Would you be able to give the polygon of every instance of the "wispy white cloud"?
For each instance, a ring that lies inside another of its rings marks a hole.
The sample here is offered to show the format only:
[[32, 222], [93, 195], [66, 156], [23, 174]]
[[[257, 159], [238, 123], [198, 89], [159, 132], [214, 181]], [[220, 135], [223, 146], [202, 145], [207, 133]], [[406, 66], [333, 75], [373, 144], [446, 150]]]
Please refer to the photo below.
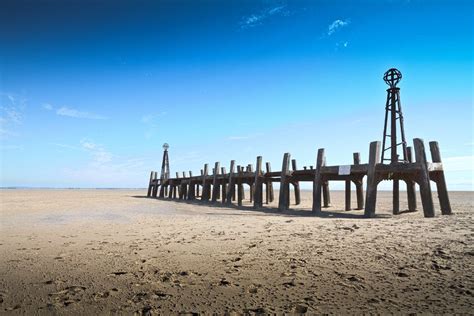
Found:
[[53, 106], [51, 104], [47, 103], [43, 103], [42, 106], [42, 108], [49, 111], [53, 110]]
[[344, 49], [348, 47], [349, 46], [349, 42], [347, 41], [343, 41], [341, 42], [337, 42], [335, 45], [335, 50], [338, 51], [340, 49]]
[[0, 92], [0, 138], [7, 138], [10, 136], [15, 136], [19, 134], [16, 131], [17, 127], [22, 124], [23, 120], [23, 115], [26, 107], [27, 99], [24, 97], [16, 94]]
[[240, 22], [240, 28], [242, 29], [251, 28], [262, 24], [264, 20], [276, 15], [287, 16], [289, 13], [285, 4], [275, 6], [266, 8], [257, 13], [246, 16], [243, 17]]
[[88, 152], [93, 156], [93, 163], [96, 164], [102, 164], [110, 162], [112, 159], [113, 155], [108, 151], [101, 145], [97, 144], [92, 141], [86, 139], [82, 139], [80, 142], [81, 147]]
[[107, 119], [107, 117], [100, 115], [71, 108], [63, 106], [63, 107], [59, 108], [56, 110], [56, 114], [60, 116], [64, 116], [69, 117], [86, 119], [101, 120]]
[[329, 24], [327, 32], [327, 36], [331, 36], [333, 34], [338, 30], [350, 24], [350, 20], [344, 20], [336, 19], [338, 20], [334, 20], [331, 24]]

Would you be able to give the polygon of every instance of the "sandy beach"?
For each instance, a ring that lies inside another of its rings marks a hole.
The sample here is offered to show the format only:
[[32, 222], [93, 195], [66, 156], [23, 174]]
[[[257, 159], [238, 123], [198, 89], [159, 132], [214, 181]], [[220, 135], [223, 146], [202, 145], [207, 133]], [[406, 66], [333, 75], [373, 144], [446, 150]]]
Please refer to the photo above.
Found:
[[471, 314], [474, 306], [474, 247], [473, 192], [450, 192], [454, 215], [441, 217], [437, 203], [437, 218], [425, 219], [421, 211], [392, 216], [390, 211], [391, 193], [380, 192], [378, 199], [378, 217], [371, 219], [362, 218], [362, 211], [344, 212], [344, 192], [331, 192], [332, 206], [321, 216], [311, 216], [311, 192], [302, 192], [302, 205], [282, 214], [276, 210], [276, 202], [262, 209], [253, 210], [249, 201], [240, 209], [209, 205], [145, 198], [146, 190], [1, 190], [1, 205], [0, 268], [0, 313], [33, 314], [80, 314], [84, 315], [118, 313], [131, 314], [193, 314], [326, 313], [335, 314], [386, 313]]

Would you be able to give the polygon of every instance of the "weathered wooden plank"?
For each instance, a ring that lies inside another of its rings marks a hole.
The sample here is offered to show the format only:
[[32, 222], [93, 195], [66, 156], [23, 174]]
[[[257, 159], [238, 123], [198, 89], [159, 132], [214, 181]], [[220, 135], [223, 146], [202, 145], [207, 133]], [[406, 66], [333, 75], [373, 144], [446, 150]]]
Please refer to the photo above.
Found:
[[289, 183], [287, 178], [289, 174], [290, 169], [290, 153], [285, 153], [283, 158], [280, 182], [279, 203], [278, 208], [281, 212], [288, 209], [289, 201]]
[[[436, 174], [435, 180], [437, 187], [438, 195], [441, 211], [443, 215], [448, 215], [452, 214], [452, 211], [449, 198], [444, 172], [444, 170], [441, 171], [437, 171]], [[433, 163], [442, 163], [438, 142], [434, 141], [429, 142], [430, 147], [431, 155]]]
[[421, 166], [421, 170], [418, 174], [418, 183], [420, 187], [420, 192], [422, 203], [424, 215], [426, 217], [434, 217], [434, 208], [431, 189], [427, 163], [425, 149], [424, 144], [422, 139], [416, 138], [412, 141], [414, 141], [414, 145], [416, 162]]
[[262, 161], [262, 157], [258, 155], [256, 162], [256, 166], [254, 184], [254, 208], [259, 208], [263, 206], [263, 184]]
[[[298, 205], [301, 203], [301, 198], [300, 187], [299, 182], [295, 180], [293, 183], [295, 198], [295, 204]], [[297, 166], [296, 159], [292, 159], [292, 170], [295, 171], [297, 170]]]
[[313, 201], [312, 210], [315, 214], [321, 212], [321, 198], [322, 184], [321, 169], [325, 160], [325, 150], [326, 149], [322, 148], [318, 150], [317, 158], [316, 162], [316, 166], [313, 183]]
[[[408, 209], [410, 211], [415, 211], [417, 208], [416, 194], [415, 181], [411, 180], [406, 180], [407, 189]], [[407, 159], [409, 163], [413, 163], [413, 156], [412, 147], [407, 147]]]
[[367, 217], [374, 217], [376, 208], [377, 189], [378, 181], [376, 171], [376, 167], [380, 162], [380, 141], [375, 141], [370, 143], [369, 156], [369, 160], [367, 176], [366, 201], [364, 215]]
[[[356, 188], [357, 208], [357, 210], [362, 210], [364, 207], [364, 202], [363, 183], [363, 178], [360, 178], [360, 180], [354, 181]], [[359, 152], [355, 152], [354, 154], [353, 152], [353, 161], [354, 165], [360, 165], [361, 161]]]

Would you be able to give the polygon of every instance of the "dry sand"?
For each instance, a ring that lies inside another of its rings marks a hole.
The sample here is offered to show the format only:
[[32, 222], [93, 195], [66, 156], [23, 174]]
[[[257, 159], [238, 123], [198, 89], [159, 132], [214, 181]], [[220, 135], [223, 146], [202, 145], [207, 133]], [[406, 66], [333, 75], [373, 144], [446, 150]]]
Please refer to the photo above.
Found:
[[52, 314], [98, 314], [121, 313], [128, 314], [227, 313], [275, 313], [294, 312], [347, 314], [362, 313], [423, 313], [472, 314], [474, 302], [473, 192], [452, 192], [450, 196], [455, 215], [424, 219], [421, 212], [391, 216], [390, 211], [391, 193], [379, 193], [379, 217], [374, 219], [360, 218], [361, 211], [343, 212], [343, 192], [332, 192], [333, 207], [326, 210], [326, 216], [313, 217], [309, 211], [311, 205], [310, 192], [302, 192], [303, 202], [297, 211], [279, 213], [274, 209], [251, 210], [250, 204], [240, 209], [143, 198], [146, 190], [1, 190], [0, 275], [0, 313]]

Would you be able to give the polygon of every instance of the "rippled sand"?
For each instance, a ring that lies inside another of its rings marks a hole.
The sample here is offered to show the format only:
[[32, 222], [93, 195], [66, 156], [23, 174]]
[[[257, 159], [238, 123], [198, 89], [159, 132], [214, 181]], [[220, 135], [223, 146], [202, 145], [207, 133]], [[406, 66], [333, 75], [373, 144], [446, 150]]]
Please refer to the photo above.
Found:
[[240, 209], [143, 198], [146, 190], [1, 190], [0, 194], [1, 220], [0, 251], [0, 312], [49, 314], [53, 313], [92, 314], [113, 312], [146, 314], [191, 313], [226, 313], [248, 314], [293, 312], [300, 313], [422, 313], [473, 314], [474, 296], [473, 192], [454, 192], [450, 194], [454, 216], [440, 216], [438, 206], [436, 219], [424, 219], [421, 211], [394, 216], [390, 214], [391, 193], [379, 193], [379, 217], [372, 219], [361, 218], [362, 211], [344, 212], [344, 192], [331, 192], [332, 205], [323, 216], [315, 217], [310, 214], [311, 192], [302, 192], [302, 205], [282, 214], [275, 210], [276, 203], [260, 210], [252, 210], [249, 202]]

